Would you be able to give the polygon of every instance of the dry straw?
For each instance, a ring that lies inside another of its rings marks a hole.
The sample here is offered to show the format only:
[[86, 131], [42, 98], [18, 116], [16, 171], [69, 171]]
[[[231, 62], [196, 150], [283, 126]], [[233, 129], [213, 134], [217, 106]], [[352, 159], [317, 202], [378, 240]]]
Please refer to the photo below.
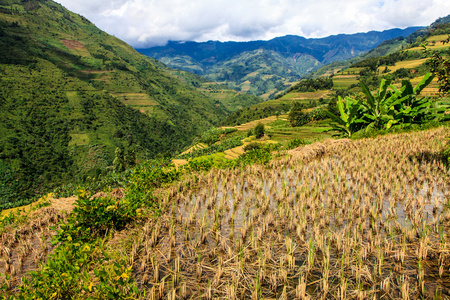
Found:
[[[159, 267], [159, 278], [141, 288], [160, 290], [158, 297], [195, 298], [250, 299], [321, 299], [410, 298], [446, 298], [450, 286], [448, 270], [450, 266], [448, 235], [449, 208], [448, 172], [439, 154], [449, 133], [448, 129], [442, 128], [423, 132], [394, 135], [356, 141], [346, 140], [329, 140], [291, 150], [289, 157], [267, 167], [253, 165], [242, 170], [215, 170], [200, 176], [196, 189], [190, 189], [189, 179], [168, 193], [170, 197], [162, 200], [172, 208], [157, 223], [161, 228], [156, 244], [154, 235], [148, 234], [151, 248]], [[172, 267], [178, 258], [179, 264], [176, 280], [171, 275], [163, 290], [158, 280], [174, 272]], [[173, 231], [177, 232], [175, 241], [170, 241]], [[178, 218], [178, 222], [172, 223], [172, 218]], [[169, 203], [177, 203], [176, 209]]]

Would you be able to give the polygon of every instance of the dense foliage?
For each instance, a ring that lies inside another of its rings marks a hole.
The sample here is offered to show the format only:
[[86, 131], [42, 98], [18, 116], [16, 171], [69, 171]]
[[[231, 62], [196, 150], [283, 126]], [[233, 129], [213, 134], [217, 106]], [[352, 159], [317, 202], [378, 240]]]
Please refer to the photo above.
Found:
[[25, 278], [24, 284], [19, 287], [18, 292], [13, 295], [7, 285], [0, 287], [1, 294], [0, 299], [76, 299], [136, 299], [140, 294], [132, 274], [132, 265], [123, 258], [111, 257], [111, 251], [106, 251], [105, 242], [111, 239], [110, 233], [116, 230], [122, 230], [126, 225], [138, 223], [146, 210], [158, 214], [160, 204], [153, 194], [154, 189], [179, 179], [181, 174], [172, 166], [156, 166], [149, 163], [140, 166], [132, 171], [122, 174], [123, 180], [120, 188], [126, 188], [127, 192], [123, 197], [104, 196], [92, 197], [92, 194], [84, 190], [78, 190], [76, 203], [74, 209], [67, 219], [59, 224], [57, 233], [52, 242], [56, 247], [49, 256], [45, 265], [37, 271], [32, 271], [29, 278]]
[[221, 137], [232, 133], [237, 131], [237, 129], [233, 128], [222, 129], [218, 128], [212, 128], [202, 133], [199, 139], [197, 139], [198, 142], [207, 144], [209, 146], [213, 145], [214, 143], [218, 142]]
[[223, 126], [235, 126], [247, 123], [252, 121], [261, 119], [266, 118], [270, 116], [282, 114], [288, 112], [290, 108], [291, 104], [286, 102], [284, 103], [280, 103], [272, 105], [268, 105], [260, 106], [257, 105], [240, 110], [227, 116], [220, 124]]
[[328, 90], [333, 88], [333, 80], [330, 78], [319, 77], [321, 78], [303, 80], [289, 88], [288, 92], [294, 91], [295, 92], [313, 92], [319, 90]]
[[322, 120], [327, 117], [325, 113], [326, 109], [321, 106], [314, 108], [313, 110], [307, 111], [307, 105], [304, 104], [297, 101], [294, 101], [292, 105], [291, 109], [288, 114], [288, 119], [291, 127], [298, 127], [306, 124], [312, 121]]
[[365, 99], [354, 99], [346, 96], [345, 101], [339, 97], [338, 105], [340, 116], [337, 116], [330, 112], [326, 112], [333, 122], [332, 127], [341, 134], [345, 136], [351, 137], [354, 133], [363, 129], [367, 130], [376, 129], [388, 129], [394, 126], [409, 126], [413, 124], [421, 124], [436, 118], [444, 118], [447, 116], [441, 113], [445, 110], [447, 106], [437, 106], [431, 100], [426, 97], [420, 97], [420, 92], [433, 80], [433, 75], [429, 72], [414, 88], [409, 80], [402, 80], [402, 89], [398, 90], [394, 85], [391, 85], [391, 78], [382, 80], [376, 95], [373, 95], [365, 83], [361, 80], [361, 86], [364, 93]]
[[[444, 94], [450, 94], [450, 57], [448, 56], [446, 57], [441, 53], [437, 51], [431, 52], [425, 48], [425, 52], [430, 56], [429, 62], [431, 70], [438, 80], [440, 86], [439, 91]], [[450, 35], [446, 40], [442, 41], [443, 45], [450, 42]], [[445, 54], [450, 55], [450, 52]]]
[[255, 127], [253, 131], [256, 138], [258, 139], [263, 137], [265, 133], [265, 129], [264, 124], [263, 125], [260, 121]]

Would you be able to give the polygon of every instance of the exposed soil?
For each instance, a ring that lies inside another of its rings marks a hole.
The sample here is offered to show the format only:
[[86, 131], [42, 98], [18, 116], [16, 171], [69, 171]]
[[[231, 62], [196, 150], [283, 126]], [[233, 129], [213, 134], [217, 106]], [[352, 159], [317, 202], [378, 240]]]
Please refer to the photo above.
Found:
[[61, 39], [61, 42], [69, 49], [71, 49], [81, 51], [87, 51], [87, 50], [84, 44], [78, 41], [63, 39]]

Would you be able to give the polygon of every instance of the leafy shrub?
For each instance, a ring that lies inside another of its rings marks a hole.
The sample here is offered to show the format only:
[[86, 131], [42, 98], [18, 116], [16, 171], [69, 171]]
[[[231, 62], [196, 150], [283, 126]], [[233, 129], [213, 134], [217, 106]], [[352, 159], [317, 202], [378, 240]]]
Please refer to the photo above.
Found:
[[225, 135], [236, 132], [237, 130], [237, 128], [227, 128], [222, 130], [222, 134], [226, 134]]
[[258, 139], [264, 136], [265, 132], [265, 129], [263, 124], [262, 123], [258, 123], [254, 129], [254, 133], [256, 138]]
[[260, 164], [265, 164], [269, 162], [272, 158], [271, 152], [268, 150], [264, 148], [260, 149], [256, 149], [249, 151], [245, 153], [239, 157], [239, 164], [245, 166], [243, 165]]
[[118, 147], [117, 147], [115, 151], [115, 158], [113, 162], [113, 167], [115, 172], [121, 172], [125, 170], [124, 154], [122, 149]]
[[293, 104], [290, 111], [289, 110], [288, 118], [290, 125], [290, 126], [295, 127], [301, 126], [309, 122], [311, 119], [309, 114], [304, 112], [303, 109], [304, 109], [304, 105], [297, 101], [293, 103]]
[[252, 143], [248, 144], [243, 148], [246, 152], [257, 149], [261, 149], [261, 145], [258, 143]]
[[393, 72], [393, 77], [396, 78], [410, 78], [412, 77], [410, 71], [404, 68], [401, 68]]
[[200, 158], [189, 161], [189, 162], [185, 167], [185, 169], [193, 171], [207, 171], [211, 169], [215, 164], [214, 160], [211, 158]]
[[162, 166], [154, 165], [152, 160], [141, 165], [133, 170], [130, 175], [131, 183], [127, 185], [127, 191], [129, 187], [139, 186], [140, 190], [154, 191], [152, 190], [165, 184], [172, 183], [180, 178], [180, 172], [175, 169], [173, 163], [166, 165]]
[[325, 109], [321, 107], [317, 107], [311, 112], [309, 114], [308, 118], [313, 121], [323, 120], [329, 117], [327, 115]]
[[221, 135], [226, 135], [234, 132], [238, 130], [235, 128], [229, 128], [221, 130], [222, 129], [217, 128], [213, 128], [209, 130], [205, 132], [204, 132], [200, 138], [200, 142], [203, 143], [208, 144], [206, 145], [210, 146], [219, 141]]
[[[340, 114], [339, 113], [339, 111], [337, 107], [337, 97], [333, 97], [329, 102], [327, 106], [327, 110], [332, 113], [336, 115]], [[327, 117], [329, 116], [325, 113], [327, 116]]]
[[75, 207], [70, 215], [67, 223], [61, 225], [55, 241], [61, 242], [74, 239], [84, 241], [89, 240], [93, 234], [95, 236], [101, 235], [111, 229], [121, 229], [131, 220], [137, 215], [137, 211], [133, 210], [125, 200], [117, 200], [110, 197], [89, 197], [85, 191], [79, 191]]
[[[440, 93], [446, 94], [450, 93], [450, 58], [446, 57], [441, 53], [437, 51], [431, 51], [425, 47], [425, 54], [430, 57], [428, 61], [430, 65], [432, 73], [437, 77], [439, 85], [439, 89]], [[450, 42], [450, 35], [443, 43], [444, 44]]]
[[295, 140], [291, 140], [287, 146], [287, 149], [294, 149], [300, 146], [304, 145], [309, 144], [309, 143], [302, 139], [293, 139]]
[[219, 140], [219, 138], [221, 134], [221, 130], [217, 128], [213, 128], [203, 133], [200, 139], [200, 142], [207, 144], [209, 146], [210, 146]]
[[325, 78], [319, 77], [321, 78], [313, 79], [309, 79], [303, 80], [289, 88], [288, 92], [294, 91], [301, 92], [313, 92], [317, 90], [333, 89], [333, 80], [330, 78]]
[[253, 149], [248, 151], [240, 156], [236, 161], [236, 166], [242, 166], [254, 164], [267, 164], [272, 158], [273, 157], [272, 152], [280, 148], [280, 144], [268, 144], [263, 147]]
[[109, 264], [110, 259], [103, 249], [102, 244], [97, 240], [90, 242], [83, 243], [75, 240], [66, 240], [64, 243], [55, 248], [43, 268], [38, 271], [32, 271], [29, 278], [24, 278], [24, 284], [19, 287], [19, 290], [15, 297], [7, 299], [125, 299], [135, 299], [139, 297], [139, 292], [132, 275], [132, 268], [127, 266], [127, 262], [123, 261], [114, 264], [108, 268], [104, 266]]

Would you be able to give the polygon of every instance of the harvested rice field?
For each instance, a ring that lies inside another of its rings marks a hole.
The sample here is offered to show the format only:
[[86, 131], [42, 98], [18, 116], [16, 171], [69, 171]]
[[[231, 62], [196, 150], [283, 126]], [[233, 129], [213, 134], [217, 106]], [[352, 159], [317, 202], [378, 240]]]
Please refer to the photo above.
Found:
[[[359, 140], [327, 140], [294, 149], [265, 166], [253, 165], [232, 170], [216, 169], [206, 173], [189, 173], [183, 180], [156, 191], [162, 210], [158, 217], [147, 217], [134, 227], [117, 232], [112, 240], [106, 243], [107, 248], [123, 248], [122, 256], [132, 265], [132, 274], [143, 299], [450, 299], [450, 174], [440, 155], [446, 145], [450, 130], [447, 126], [421, 132], [399, 134]], [[1, 278], [11, 291], [16, 289], [31, 270], [37, 270], [53, 250], [50, 241], [55, 232], [52, 226], [67, 218], [67, 214], [53, 206], [38, 210], [23, 224], [10, 231], [0, 232], [0, 272], [9, 274], [9, 279]], [[116, 199], [124, 198], [121, 190]]]
[[[23, 282], [23, 278], [29, 277], [29, 272], [38, 270], [40, 265], [46, 261], [48, 253], [49, 255], [54, 247], [51, 243], [51, 239], [55, 234], [55, 230], [51, 228], [67, 218], [67, 214], [54, 207], [44, 207], [31, 213], [30, 219], [24, 224], [19, 227], [9, 231], [4, 231], [0, 233], [0, 285], [6, 284], [8, 289], [15, 289]], [[8, 274], [7, 280], [5, 280], [4, 274]], [[70, 206], [65, 203], [64, 207]]]
[[193, 175], [168, 189], [160, 190], [159, 195], [164, 204], [164, 213], [157, 219], [149, 219], [140, 232], [132, 259], [135, 278], [148, 299], [385, 299], [448, 299], [450, 295], [450, 208], [449, 173], [439, 156], [450, 133], [448, 127], [421, 132], [384, 136], [379, 138], [358, 140], [331, 140], [291, 150], [289, 157], [274, 161], [268, 166], [253, 166], [235, 170], [213, 170], [206, 174]]

